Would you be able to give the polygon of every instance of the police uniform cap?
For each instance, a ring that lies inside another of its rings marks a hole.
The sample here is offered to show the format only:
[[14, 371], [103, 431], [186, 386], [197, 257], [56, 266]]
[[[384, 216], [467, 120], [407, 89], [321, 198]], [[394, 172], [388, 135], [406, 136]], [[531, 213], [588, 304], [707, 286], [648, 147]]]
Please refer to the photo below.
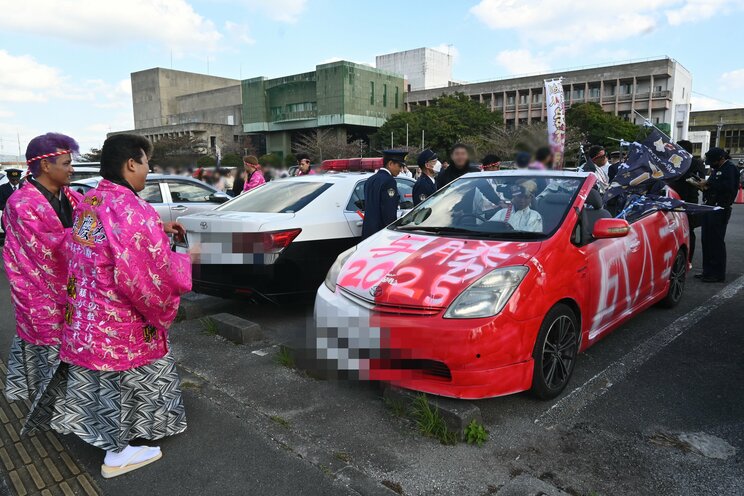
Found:
[[22, 175], [22, 171], [18, 169], [7, 169], [6, 172], [8, 178], [16, 179], [20, 179]]
[[709, 161], [716, 162], [727, 157], [727, 152], [723, 149], [718, 147], [714, 147], [709, 149], [705, 156]]
[[613, 158], [622, 158], [622, 152], [618, 151], [614, 151], [610, 153], [610, 157]]
[[401, 165], [405, 165], [405, 158], [408, 152], [401, 150], [383, 150], [383, 164], [387, 164], [388, 161], [393, 161]]
[[422, 167], [428, 162], [434, 160], [438, 159], [437, 153], [430, 149], [424, 149], [418, 156], [417, 160], [417, 164]]

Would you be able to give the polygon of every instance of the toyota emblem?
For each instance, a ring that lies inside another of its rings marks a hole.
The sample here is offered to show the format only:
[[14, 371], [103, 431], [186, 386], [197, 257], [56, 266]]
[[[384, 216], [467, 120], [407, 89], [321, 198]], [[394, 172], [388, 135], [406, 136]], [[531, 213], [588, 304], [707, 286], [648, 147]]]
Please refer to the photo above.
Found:
[[202, 230], [203, 230], [207, 229], [208, 225], [206, 221], [205, 223], [204, 221], [200, 223], [200, 226]]
[[381, 287], [379, 286], [373, 286], [370, 290], [370, 292], [371, 296], [376, 297], [377, 297], [381, 296], [383, 291]]

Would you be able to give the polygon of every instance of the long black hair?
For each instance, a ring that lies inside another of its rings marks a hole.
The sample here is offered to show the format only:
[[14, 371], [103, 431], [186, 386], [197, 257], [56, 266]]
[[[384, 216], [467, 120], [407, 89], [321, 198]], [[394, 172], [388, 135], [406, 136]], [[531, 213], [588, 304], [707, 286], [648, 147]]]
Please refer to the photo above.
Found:
[[143, 136], [131, 134], [117, 134], [106, 139], [101, 150], [101, 163], [100, 172], [102, 177], [112, 182], [128, 188], [134, 192], [133, 188], [123, 176], [123, 167], [130, 158], [141, 164], [143, 154], [148, 157], [152, 154], [153, 146], [151, 142]]

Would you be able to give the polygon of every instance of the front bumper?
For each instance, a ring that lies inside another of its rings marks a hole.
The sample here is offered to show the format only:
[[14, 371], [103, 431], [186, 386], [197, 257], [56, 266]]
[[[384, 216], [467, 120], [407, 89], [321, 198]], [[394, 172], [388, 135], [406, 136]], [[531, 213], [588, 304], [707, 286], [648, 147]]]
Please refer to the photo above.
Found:
[[443, 319], [444, 310], [432, 311], [430, 315], [412, 314], [403, 309], [397, 312], [391, 309], [367, 308], [352, 301], [338, 290], [334, 294], [323, 283], [317, 291], [314, 311], [315, 327], [306, 344], [324, 367], [334, 368], [354, 378], [386, 381], [405, 388], [444, 396], [472, 399], [499, 396], [526, 390], [531, 387], [533, 366], [532, 353], [541, 318], [519, 321], [504, 314], [484, 319]]

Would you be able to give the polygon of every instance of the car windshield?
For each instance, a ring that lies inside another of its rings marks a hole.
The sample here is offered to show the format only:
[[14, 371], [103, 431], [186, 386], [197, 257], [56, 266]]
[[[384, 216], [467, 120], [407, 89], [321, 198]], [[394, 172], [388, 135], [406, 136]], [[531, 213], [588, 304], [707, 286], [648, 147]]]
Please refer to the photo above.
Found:
[[495, 175], [459, 179], [422, 203], [395, 223], [393, 228], [403, 231], [415, 231], [504, 239], [542, 239], [553, 233], [562, 221], [584, 179], [537, 175], [531, 176]]
[[331, 186], [331, 183], [313, 182], [306, 182], [294, 180], [285, 180], [281, 181], [273, 181], [252, 190], [220, 206], [215, 210], [228, 211], [268, 213], [293, 213], [301, 210]]

